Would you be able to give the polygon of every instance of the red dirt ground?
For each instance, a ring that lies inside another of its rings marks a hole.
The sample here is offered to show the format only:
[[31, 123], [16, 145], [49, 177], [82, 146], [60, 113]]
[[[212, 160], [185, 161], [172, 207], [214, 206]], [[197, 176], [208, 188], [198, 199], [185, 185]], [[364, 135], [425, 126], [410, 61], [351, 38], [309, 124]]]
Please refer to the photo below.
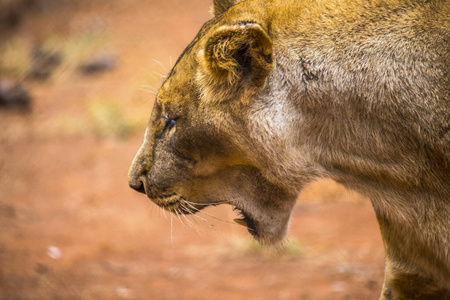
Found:
[[319, 181], [303, 192], [293, 213], [288, 245], [282, 253], [263, 249], [254, 244], [245, 229], [231, 222], [235, 215], [229, 207], [210, 208], [200, 215], [205, 221], [193, 217], [177, 219], [164, 213], [144, 196], [133, 191], [127, 185], [127, 171], [133, 157], [140, 144], [145, 124], [124, 138], [96, 133], [86, 113], [86, 108], [93, 99], [114, 99], [124, 111], [123, 119], [138, 111], [145, 111], [142, 118], [148, 118], [154, 96], [140, 90], [142, 84], [157, 88], [161, 80], [151, 72], [166, 73], [156, 60], [168, 68], [209, 17], [210, 0], [124, 1], [117, 0], [48, 9], [42, 13], [29, 16], [13, 35], [29, 46], [56, 37], [76, 35], [87, 27], [98, 26], [107, 39], [106, 48], [117, 53], [120, 62], [114, 71], [97, 76], [84, 77], [67, 65], [47, 83], [28, 83], [35, 101], [33, 112], [29, 115], [0, 111], [0, 299], [320, 299], [378, 299], [383, 279], [384, 255], [380, 235], [370, 201], [330, 181]]

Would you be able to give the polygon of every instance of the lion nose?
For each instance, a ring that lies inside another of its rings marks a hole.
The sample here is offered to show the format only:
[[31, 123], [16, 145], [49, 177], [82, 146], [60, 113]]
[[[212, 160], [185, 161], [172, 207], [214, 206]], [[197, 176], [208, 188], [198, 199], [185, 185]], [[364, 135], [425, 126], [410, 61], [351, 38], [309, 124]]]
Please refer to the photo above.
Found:
[[143, 181], [147, 173], [148, 167], [148, 162], [151, 160], [146, 150], [147, 146], [146, 141], [144, 138], [144, 142], [136, 154], [130, 167], [128, 175], [128, 183], [130, 187], [138, 192], [145, 194], [145, 189]]
[[144, 183], [143, 185], [142, 181], [138, 180], [133, 182], [129, 181], [129, 185], [130, 187], [138, 192], [145, 194], [146, 192], [145, 193]]
[[145, 176], [146, 172], [143, 168], [141, 163], [137, 160], [135, 158], [135, 162], [134, 160], [130, 168], [128, 176], [128, 183], [129, 187], [130, 187], [138, 192], [146, 194], [145, 193], [145, 189], [143, 181], [143, 177]]

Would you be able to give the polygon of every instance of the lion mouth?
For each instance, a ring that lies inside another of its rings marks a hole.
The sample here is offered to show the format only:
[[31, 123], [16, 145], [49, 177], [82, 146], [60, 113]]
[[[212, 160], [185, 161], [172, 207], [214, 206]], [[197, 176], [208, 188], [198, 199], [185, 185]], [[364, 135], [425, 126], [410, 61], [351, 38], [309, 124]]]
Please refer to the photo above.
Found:
[[[194, 205], [195, 203], [190, 202], [180, 195], [176, 193], [158, 194], [153, 191], [149, 190], [147, 193], [148, 198], [157, 205], [165, 210], [173, 213], [192, 214], [196, 214], [202, 209], [208, 206], [215, 206], [215, 204], [203, 205], [200, 206]], [[233, 211], [236, 211], [238, 218], [235, 218], [233, 221], [239, 225], [246, 227], [248, 232], [255, 237], [259, 237], [258, 230], [257, 221], [248, 213], [243, 209], [237, 206], [233, 206]], [[219, 205], [220, 203], [216, 204]]]
[[154, 203], [165, 210], [178, 215], [192, 215], [196, 214], [201, 210], [209, 206], [214, 206], [224, 204], [232, 204], [233, 210], [237, 212], [237, 216], [233, 221], [239, 225], [244, 226], [247, 230], [256, 240], [262, 244], [275, 244], [281, 241], [286, 234], [290, 217], [290, 212], [295, 201], [289, 202], [283, 207], [277, 206], [275, 210], [271, 205], [262, 205], [249, 201], [211, 201], [211, 197], [208, 201], [204, 201], [199, 202], [194, 199], [189, 201], [183, 196], [172, 190], [163, 190], [152, 187], [144, 182], [144, 191], [148, 198]]
[[249, 233], [254, 236], [257, 236], [257, 224], [255, 220], [246, 212], [242, 209], [234, 206], [233, 211], [237, 211], [240, 218], [236, 218], [235, 217], [234, 222], [242, 226], [246, 227]]

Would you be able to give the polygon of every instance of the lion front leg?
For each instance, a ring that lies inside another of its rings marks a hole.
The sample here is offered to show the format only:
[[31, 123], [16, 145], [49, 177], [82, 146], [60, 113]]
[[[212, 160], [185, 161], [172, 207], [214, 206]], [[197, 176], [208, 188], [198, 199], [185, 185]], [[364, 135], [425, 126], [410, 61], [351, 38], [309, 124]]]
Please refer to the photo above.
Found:
[[[418, 224], [416, 229], [412, 227], [413, 221], [405, 219], [404, 215], [396, 215], [393, 213], [387, 214], [376, 205], [374, 206], [383, 241], [386, 255], [385, 278], [380, 300], [409, 300], [413, 299], [434, 300], [450, 300], [450, 279], [446, 260], [442, 258], [441, 252], [448, 248], [444, 238], [431, 240], [427, 239], [433, 231], [433, 224]], [[433, 236], [439, 238], [438, 233]], [[413, 219], [420, 219], [418, 216]]]
[[399, 270], [399, 268], [395, 268], [393, 263], [387, 257], [386, 262], [385, 279], [380, 298], [380, 300], [410, 300], [414, 299], [429, 300], [450, 300], [450, 290], [446, 289], [443, 289], [431, 279], [419, 274], [406, 273]]

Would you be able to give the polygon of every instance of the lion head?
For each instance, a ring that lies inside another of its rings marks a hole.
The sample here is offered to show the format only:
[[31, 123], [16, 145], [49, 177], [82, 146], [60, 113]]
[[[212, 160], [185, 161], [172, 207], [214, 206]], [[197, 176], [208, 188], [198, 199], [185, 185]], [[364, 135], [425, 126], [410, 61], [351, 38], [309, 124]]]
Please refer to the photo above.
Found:
[[[279, 242], [285, 236], [292, 208], [302, 184], [309, 180], [308, 164], [298, 147], [294, 147], [290, 132], [296, 121], [291, 108], [281, 103], [282, 93], [272, 78], [274, 66], [273, 46], [266, 24], [256, 19], [243, 20], [234, 16], [232, 4], [222, 0], [220, 7], [215, 7], [216, 17], [204, 25], [197, 36], [180, 57], [157, 94], [143, 143], [136, 156], [129, 171], [129, 186], [146, 194], [154, 203], [171, 212], [193, 214], [206, 206], [228, 203], [241, 212], [242, 217], [234, 221], [247, 226], [249, 232], [259, 241], [266, 244]], [[292, 168], [305, 170], [293, 175]]]

